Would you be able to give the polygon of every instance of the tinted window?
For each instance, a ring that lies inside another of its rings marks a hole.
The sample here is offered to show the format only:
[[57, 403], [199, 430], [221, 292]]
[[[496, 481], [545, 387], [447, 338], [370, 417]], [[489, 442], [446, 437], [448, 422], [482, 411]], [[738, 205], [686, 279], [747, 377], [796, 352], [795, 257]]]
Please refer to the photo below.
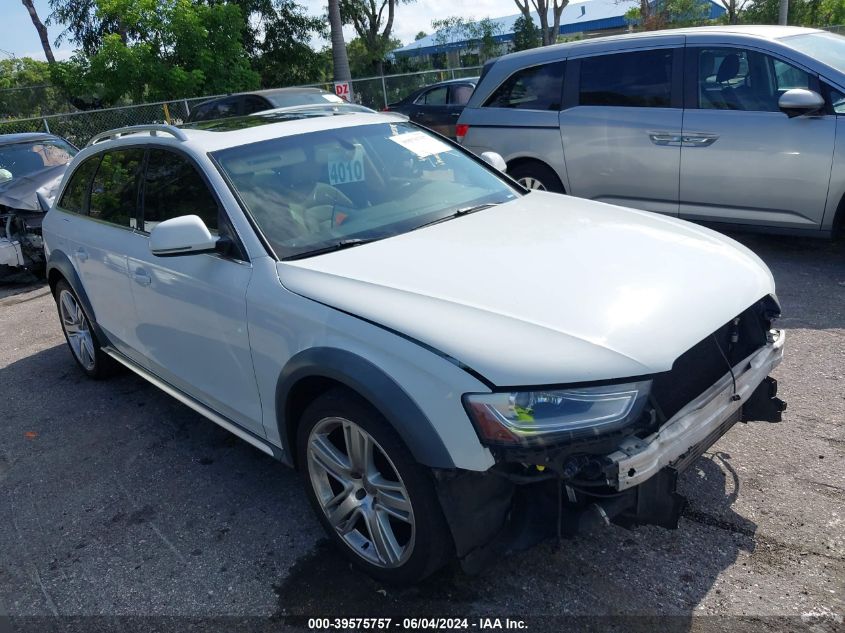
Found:
[[451, 87], [450, 100], [450, 104], [455, 105], [465, 105], [469, 100], [474, 90], [473, 86], [469, 84], [463, 84], [461, 85], [454, 85]]
[[134, 227], [137, 208], [139, 174], [143, 165], [144, 149], [130, 149], [107, 152], [103, 156], [93, 181], [90, 198], [89, 216], [124, 227]]
[[700, 49], [698, 60], [698, 85], [699, 107], [705, 109], [717, 109], [778, 112], [778, 98], [787, 90], [794, 88], [810, 88], [811, 79], [808, 73], [782, 61], [758, 52], [731, 48], [715, 48], [711, 49]]
[[245, 97], [243, 101], [243, 114], [250, 114], [256, 112], [267, 110], [273, 108], [267, 101], [260, 97], [250, 95]]
[[608, 55], [586, 58], [581, 61], [579, 101], [580, 105], [638, 107], [671, 107], [671, 86], [673, 50], [652, 50]]
[[416, 103], [428, 105], [445, 105], [447, 102], [448, 87], [442, 86], [428, 91], [419, 98], [417, 99]]
[[90, 188], [91, 180], [99, 164], [100, 156], [96, 155], [85, 160], [75, 171], [66, 187], [58, 206], [67, 211], [82, 214], [86, 213], [85, 208], [85, 200]]
[[145, 179], [143, 219], [144, 223], [143, 230], [148, 232], [161, 221], [185, 215], [198, 215], [210, 230], [216, 231], [218, 226], [218, 209], [217, 204], [206, 184], [194, 166], [186, 159], [176, 153], [158, 149], [150, 149]]
[[487, 107], [495, 107], [540, 110], [559, 110], [560, 106], [565, 62], [554, 63], [526, 68], [516, 72], [507, 79], [491, 96], [484, 105]]

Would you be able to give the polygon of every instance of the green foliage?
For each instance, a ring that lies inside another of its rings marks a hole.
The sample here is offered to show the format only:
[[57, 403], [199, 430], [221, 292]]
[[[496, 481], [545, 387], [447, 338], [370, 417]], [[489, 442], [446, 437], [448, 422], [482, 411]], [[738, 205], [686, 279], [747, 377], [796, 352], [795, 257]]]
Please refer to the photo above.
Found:
[[[845, 23], [845, 0], [790, 0], [789, 5], [788, 24], [793, 25], [826, 27]], [[740, 22], [751, 24], [776, 24], [778, 20], [779, 8], [779, 0], [757, 0], [740, 15]]]
[[425, 31], [419, 31], [414, 38], [416, 42], [422, 39], [428, 35]]
[[51, 80], [49, 65], [44, 62], [25, 57], [0, 60], [0, 119], [15, 117], [20, 118], [38, 116], [68, 109], [68, 104], [61, 94], [49, 85]]
[[513, 43], [515, 51], [526, 50], [540, 46], [542, 42], [540, 31], [530, 16], [521, 15], [514, 23], [514, 36]]
[[372, 75], [383, 74], [385, 61], [388, 53], [396, 47], [396, 40], [391, 37], [396, 11], [399, 4], [413, 2], [413, 0], [339, 0], [340, 11], [342, 22], [353, 26], [369, 61], [370, 69], [363, 74]]
[[481, 20], [476, 21], [471, 18], [465, 18], [458, 16], [451, 16], [446, 18], [433, 20], [431, 24], [436, 31], [434, 40], [438, 46], [445, 47], [462, 42], [468, 42], [463, 55], [468, 63], [463, 65], [475, 65], [499, 54], [501, 47], [495, 38], [503, 33], [501, 25], [488, 17]]
[[255, 88], [259, 86], [259, 75], [250, 66], [243, 44], [245, 22], [238, 7], [232, 4], [199, 4], [186, 0], [96, 0], [96, 14], [105, 23], [118, 20], [126, 29], [124, 33], [111, 33], [104, 35], [92, 55], [80, 50], [68, 63], [56, 64], [52, 80], [68, 93], [93, 106], [113, 104], [127, 98], [133, 101], [160, 100], [209, 94], [217, 94]]
[[646, 4], [649, 8], [648, 14], [643, 18], [643, 4], [638, 8], [629, 9], [625, 14], [625, 18], [630, 22], [636, 22], [644, 29], [651, 30], [703, 25], [709, 23], [710, 2], [704, 0], [657, 0], [652, 4]]

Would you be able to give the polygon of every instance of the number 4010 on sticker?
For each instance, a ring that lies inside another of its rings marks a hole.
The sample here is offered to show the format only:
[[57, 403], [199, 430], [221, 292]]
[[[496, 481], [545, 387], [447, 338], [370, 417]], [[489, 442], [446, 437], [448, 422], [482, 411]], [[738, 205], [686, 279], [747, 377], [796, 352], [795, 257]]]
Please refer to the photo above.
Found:
[[362, 148], [356, 147], [354, 154], [350, 159], [330, 160], [328, 163], [330, 185], [334, 185], [364, 181], [365, 177]]

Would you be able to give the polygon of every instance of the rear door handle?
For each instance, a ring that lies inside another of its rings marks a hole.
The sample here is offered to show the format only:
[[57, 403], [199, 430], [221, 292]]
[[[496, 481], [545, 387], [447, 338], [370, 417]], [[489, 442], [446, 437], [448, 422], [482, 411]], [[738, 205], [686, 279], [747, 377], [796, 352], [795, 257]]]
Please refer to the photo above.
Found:
[[89, 257], [87, 251], [82, 248], [77, 248], [76, 253], [77, 258], [80, 262], [84, 262], [87, 261]]
[[680, 133], [664, 132], [649, 132], [648, 134], [650, 139], [654, 144], [664, 146], [681, 143], [682, 137]]
[[682, 137], [682, 143], [684, 146], [697, 147], [706, 147], [711, 145], [717, 141], [720, 136], [713, 134], [684, 134]]
[[142, 286], [149, 286], [152, 280], [148, 273], [142, 268], [139, 268], [134, 271], [133, 276], [135, 282]]

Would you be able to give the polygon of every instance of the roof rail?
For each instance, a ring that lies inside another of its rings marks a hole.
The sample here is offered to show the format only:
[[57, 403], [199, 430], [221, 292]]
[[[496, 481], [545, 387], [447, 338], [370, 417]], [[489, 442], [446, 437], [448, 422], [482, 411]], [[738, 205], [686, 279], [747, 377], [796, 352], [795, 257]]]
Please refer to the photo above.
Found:
[[171, 135], [180, 141], [186, 141], [187, 137], [183, 131], [175, 126], [164, 124], [144, 124], [119, 128], [107, 131], [93, 136], [86, 145], [87, 147], [106, 140], [113, 140], [125, 135], [138, 133], [149, 132], [151, 136], [155, 136], [159, 133], [163, 133]]

